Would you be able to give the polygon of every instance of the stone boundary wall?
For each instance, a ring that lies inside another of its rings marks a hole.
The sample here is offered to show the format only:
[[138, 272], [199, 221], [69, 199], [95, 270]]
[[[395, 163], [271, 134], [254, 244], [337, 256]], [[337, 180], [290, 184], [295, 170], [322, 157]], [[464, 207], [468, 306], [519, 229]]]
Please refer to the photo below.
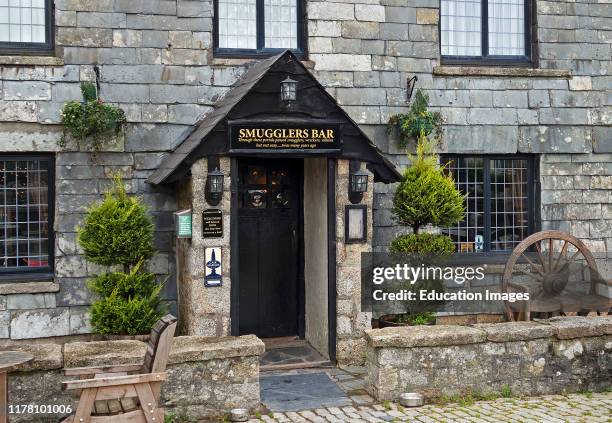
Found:
[[389, 328], [366, 331], [368, 361], [367, 390], [379, 400], [395, 400], [403, 392], [419, 392], [429, 399], [442, 396], [463, 395], [467, 393], [499, 393], [506, 385], [514, 395], [538, 395], [585, 391], [599, 391], [612, 386], [612, 316], [590, 318], [580, 317], [559, 317], [536, 322], [517, 322], [463, 326], [428, 326]]
[[[162, 384], [161, 405], [178, 416], [200, 417], [209, 416], [217, 417], [233, 408], [239, 407], [253, 409], [260, 404], [259, 381], [259, 358], [265, 349], [263, 342], [253, 335], [239, 337], [213, 338], [194, 336], [174, 338], [167, 369], [168, 379]], [[79, 379], [73, 376], [63, 376], [62, 368], [85, 367], [103, 365], [140, 364], [143, 360], [146, 348], [145, 342], [133, 340], [118, 341], [82, 342], [69, 343], [63, 346], [55, 344], [22, 344], [7, 346], [0, 346], [0, 350], [21, 350], [34, 355], [34, 361], [9, 374], [9, 404], [71, 405], [74, 411], [78, 400], [71, 391], [63, 391], [61, 381]], [[10, 422], [57, 422], [64, 416], [58, 415], [11, 414]]]

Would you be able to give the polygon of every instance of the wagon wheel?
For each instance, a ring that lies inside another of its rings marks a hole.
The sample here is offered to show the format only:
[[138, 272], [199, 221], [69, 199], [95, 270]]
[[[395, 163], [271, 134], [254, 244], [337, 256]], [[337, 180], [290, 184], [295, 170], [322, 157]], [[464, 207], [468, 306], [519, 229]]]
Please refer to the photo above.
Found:
[[[602, 281], [598, 276], [597, 266], [593, 256], [584, 243], [569, 234], [558, 231], [542, 231], [529, 236], [515, 247], [506, 265], [502, 279], [502, 291], [506, 293], [519, 291], [530, 293], [530, 301], [512, 304], [506, 301], [505, 307], [508, 320], [530, 320], [530, 313], [534, 312], [554, 315], [575, 312], [585, 315], [592, 311], [607, 312], [610, 307], [610, 300], [597, 294], [597, 283]], [[589, 268], [591, 276], [591, 283], [589, 293], [585, 295], [573, 293], [566, 289], [570, 278], [570, 265], [582, 262]], [[520, 273], [528, 277], [528, 284], [522, 284], [512, 281], [513, 273]], [[535, 256], [528, 257], [527, 251], [535, 251]]]

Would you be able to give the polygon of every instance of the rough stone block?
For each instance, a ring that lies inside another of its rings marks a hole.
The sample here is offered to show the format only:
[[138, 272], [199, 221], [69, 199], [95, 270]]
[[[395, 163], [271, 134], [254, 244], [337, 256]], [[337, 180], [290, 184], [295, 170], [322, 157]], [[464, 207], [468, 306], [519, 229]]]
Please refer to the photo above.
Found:
[[205, 106], [194, 104], [180, 104], [178, 105], [170, 105], [168, 108], [168, 122], [171, 123], [193, 125], [201, 119], [205, 115], [209, 113], [212, 109], [210, 106]]
[[212, 17], [212, 2], [206, 1], [180, 0], [177, 3], [177, 9], [176, 13], [178, 17]]
[[397, 348], [428, 347], [481, 343], [485, 341], [487, 335], [485, 331], [473, 328], [462, 326], [449, 326], [438, 325], [434, 326], [410, 326], [379, 329], [370, 330], [366, 331], [366, 339], [371, 347], [376, 348], [390, 347]]
[[438, 9], [418, 8], [416, 11], [417, 24], [422, 25], [438, 25], [439, 17], [439, 13]]
[[382, 90], [374, 88], [337, 88], [337, 99], [340, 104], [347, 105], [382, 105], [386, 104], [386, 95], [385, 90]]
[[385, 22], [385, 8], [384, 6], [369, 4], [355, 4], [355, 16], [357, 20], [362, 21], [366, 21]]
[[518, 149], [518, 128], [514, 126], [500, 126], [486, 125], [478, 126], [473, 125], [469, 126], [447, 126], [445, 139], [447, 151], [451, 153], [507, 153], [509, 154], [516, 153]]
[[380, 34], [380, 24], [377, 22], [368, 22], [348, 21], [342, 23], [342, 37], [346, 38], [363, 39], [378, 39]]
[[555, 331], [552, 327], [533, 322], [511, 322], [507, 323], [479, 324], [472, 326], [475, 328], [486, 331], [488, 341], [497, 342], [502, 342], [523, 341], [541, 338], [547, 338], [555, 335]]
[[309, 19], [322, 20], [355, 20], [355, 9], [353, 4], [322, 2], [308, 2], [308, 15]]
[[333, 54], [313, 54], [309, 56], [315, 63], [315, 69], [319, 71], [368, 71], [372, 70], [372, 66], [371, 57], [368, 55]]
[[91, 12], [77, 12], [77, 25], [81, 28], [127, 28], [127, 18], [125, 13], [113, 13]]
[[569, 89], [573, 91], [577, 91], [590, 90], [592, 89], [592, 81], [590, 76], [573, 76], [569, 81]]
[[113, 47], [141, 47], [143, 44], [143, 31], [134, 30], [128, 29], [118, 29], [113, 31]]
[[386, 6], [386, 22], [393, 23], [417, 23], [416, 8], [404, 6], [400, 7]]
[[408, 25], [400, 23], [380, 23], [380, 38], [386, 40], [409, 40], [408, 29]]
[[56, 304], [54, 294], [46, 293], [41, 294], [26, 294], [8, 295], [7, 297], [6, 308], [10, 310], [19, 310], [38, 309], [55, 308]]
[[574, 126], [524, 126], [519, 129], [520, 134], [519, 141], [519, 151], [527, 153], [590, 153], [592, 149], [590, 129], [586, 127]]
[[409, 39], [412, 41], [425, 41], [436, 42], [438, 39], [438, 27], [431, 25], [415, 25], [411, 24], [409, 27]]
[[2, 90], [5, 100], [51, 100], [51, 86], [48, 82], [32, 81], [5, 81]]
[[69, 334], [69, 318], [70, 314], [68, 309], [59, 309], [55, 309], [18, 311], [12, 312], [10, 325], [11, 339], [26, 339], [41, 338], [57, 336], [64, 336]]
[[593, 151], [596, 153], [612, 153], [612, 126], [594, 126], [593, 129]]
[[308, 30], [308, 35], [312, 37], [340, 37], [342, 32], [341, 21], [332, 21], [315, 20], [309, 21]]

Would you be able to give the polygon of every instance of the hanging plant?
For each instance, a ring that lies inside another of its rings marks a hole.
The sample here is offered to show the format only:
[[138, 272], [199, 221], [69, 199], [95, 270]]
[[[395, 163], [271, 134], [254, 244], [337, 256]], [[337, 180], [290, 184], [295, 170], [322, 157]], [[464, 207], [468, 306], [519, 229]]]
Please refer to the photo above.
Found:
[[442, 115], [438, 112], [433, 112], [428, 110], [429, 102], [429, 96], [425, 94], [419, 89], [416, 93], [415, 99], [408, 113], [394, 115], [390, 117], [387, 128], [387, 133], [390, 133], [396, 129], [399, 131], [399, 143], [400, 147], [405, 148], [410, 141], [418, 139], [423, 132], [425, 136], [433, 135], [434, 139], [439, 140], [442, 134]]
[[99, 98], [96, 85], [90, 82], [83, 82], [81, 85], [81, 92], [83, 96], [83, 102], [74, 101], [68, 102], [64, 107], [61, 114], [61, 120], [64, 130], [60, 143], [62, 147], [66, 145], [67, 134], [80, 141], [91, 140], [92, 146], [95, 151], [100, 151], [105, 138], [113, 137], [121, 133], [127, 121], [124, 112], [121, 108], [103, 103]]

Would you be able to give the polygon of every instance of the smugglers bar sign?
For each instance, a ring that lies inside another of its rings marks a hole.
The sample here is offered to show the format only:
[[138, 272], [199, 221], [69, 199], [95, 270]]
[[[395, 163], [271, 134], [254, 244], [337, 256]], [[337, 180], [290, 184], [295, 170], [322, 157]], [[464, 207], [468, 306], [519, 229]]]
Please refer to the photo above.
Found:
[[237, 153], [280, 153], [287, 152], [294, 153], [298, 152], [310, 154], [318, 154], [340, 152], [341, 148], [339, 126], [331, 124], [313, 125], [273, 125], [263, 124], [259, 125], [251, 124], [232, 124], [230, 128], [230, 152]]

